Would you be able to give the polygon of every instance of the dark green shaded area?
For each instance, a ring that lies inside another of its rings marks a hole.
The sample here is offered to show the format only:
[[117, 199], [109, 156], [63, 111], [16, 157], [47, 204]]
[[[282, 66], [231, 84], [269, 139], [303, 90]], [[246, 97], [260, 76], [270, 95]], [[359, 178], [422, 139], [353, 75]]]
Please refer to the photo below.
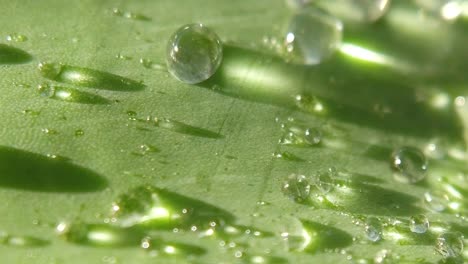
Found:
[[[346, 61], [334, 60], [325, 62], [319, 66], [305, 66], [288, 64], [278, 57], [252, 50], [232, 45], [225, 45], [223, 62], [220, 68], [214, 76], [199, 86], [212, 89], [217, 92], [242, 99], [265, 103], [296, 109], [327, 118], [332, 118], [381, 130], [428, 138], [441, 135], [456, 142], [463, 142], [463, 131], [461, 122], [452, 108], [438, 110], [417, 99], [417, 89], [403, 81], [396, 79], [387, 79], [364, 74], [356, 64], [345, 65]], [[315, 111], [313, 106], [318, 103], [323, 106], [324, 111], [320, 112]], [[296, 100], [297, 94], [305, 98], [302, 103]]]
[[2, 44], [0, 44], [0, 65], [3, 64], [21, 64], [29, 62], [32, 60], [32, 56], [28, 53], [22, 50], [8, 45]]
[[310, 237], [310, 242], [303, 251], [309, 253], [323, 252], [327, 250], [343, 248], [347, 247], [351, 245], [353, 241], [351, 235], [344, 231], [340, 229], [326, 225], [320, 224], [319, 223], [305, 220], [301, 220], [304, 228]]
[[19, 189], [42, 192], [56, 192], [65, 193], [69, 192], [74, 193], [100, 191], [108, 186], [107, 180], [100, 175], [90, 170], [71, 163], [66, 159], [58, 158], [52, 158], [38, 154], [14, 148], [2, 146], [0, 149], [0, 187]]

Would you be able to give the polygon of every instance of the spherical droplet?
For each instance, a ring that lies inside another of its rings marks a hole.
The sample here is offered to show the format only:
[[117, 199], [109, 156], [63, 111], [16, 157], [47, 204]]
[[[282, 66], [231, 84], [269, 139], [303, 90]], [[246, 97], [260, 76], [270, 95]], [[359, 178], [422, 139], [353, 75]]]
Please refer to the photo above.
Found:
[[301, 175], [291, 174], [283, 184], [282, 186], [282, 190], [284, 194], [292, 199], [297, 202], [302, 202], [306, 201], [309, 197], [310, 193], [310, 185], [304, 175]]
[[322, 134], [320, 131], [320, 130], [313, 128], [309, 128], [305, 130], [304, 134], [304, 138], [306, 142], [312, 145], [316, 145], [320, 143], [322, 139]]
[[375, 217], [370, 217], [366, 220], [365, 227], [366, 235], [369, 240], [373, 242], [376, 242], [380, 240], [382, 235], [382, 225], [379, 219]]
[[341, 21], [318, 9], [308, 8], [293, 16], [289, 23], [287, 31], [284, 38], [285, 59], [293, 63], [311, 65], [317, 64], [331, 56], [341, 43], [343, 26]]
[[460, 233], [456, 232], [448, 232], [441, 234], [437, 239], [436, 246], [435, 250], [445, 258], [454, 258], [458, 257], [462, 254], [464, 246], [463, 237]]
[[213, 31], [202, 24], [191, 24], [180, 27], [170, 38], [167, 47], [167, 52], [166, 61], [169, 72], [177, 79], [185, 83], [193, 84], [203, 82], [212, 76], [217, 70], [221, 63], [223, 55], [222, 43], [218, 36]]
[[397, 181], [405, 183], [415, 183], [420, 181], [424, 179], [427, 173], [428, 163], [427, 159], [424, 155], [419, 149], [412, 147], [404, 147], [397, 150], [392, 154], [391, 161], [391, 166], [394, 171], [394, 177]]
[[334, 187], [334, 178], [336, 177], [337, 173], [335, 168], [330, 168], [325, 172], [319, 172], [315, 179], [315, 184], [316, 188], [322, 192], [324, 194], [329, 193]]
[[429, 226], [429, 222], [428, 218], [424, 215], [420, 214], [422, 215], [411, 216], [410, 218], [409, 225], [411, 232], [418, 233], [424, 233], [428, 230]]

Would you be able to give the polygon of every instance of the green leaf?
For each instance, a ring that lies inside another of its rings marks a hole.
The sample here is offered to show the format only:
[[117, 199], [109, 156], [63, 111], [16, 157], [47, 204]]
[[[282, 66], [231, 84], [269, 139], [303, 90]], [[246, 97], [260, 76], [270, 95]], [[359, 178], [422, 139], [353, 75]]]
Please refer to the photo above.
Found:
[[[374, 23], [354, 23], [345, 19], [344, 43], [348, 46], [317, 67], [288, 64], [263, 39], [281, 40], [282, 31], [292, 13], [282, 0], [235, 1], [190, 0], [130, 1], [3, 1], [0, 34], [0, 124], [0, 216], [0, 259], [2, 263], [351, 263], [370, 263], [383, 256], [398, 263], [436, 263], [454, 252], [462, 251], [460, 256], [446, 260], [462, 264], [468, 253], [458, 245], [468, 238], [466, 220], [468, 191], [466, 141], [467, 107], [463, 103], [467, 95], [466, 64], [467, 30], [465, 17], [450, 23], [429, 15], [422, 21], [414, 6], [404, 1], [396, 1], [384, 19]], [[182, 25], [199, 21], [213, 29], [224, 41], [223, 63], [215, 76], [198, 85], [187, 85], [176, 80], [165, 69], [166, 43], [173, 32]], [[419, 148], [429, 159], [426, 179], [415, 184], [398, 182], [393, 176], [391, 154], [403, 146]], [[422, 234], [410, 232], [410, 217], [421, 214], [429, 219], [429, 230]], [[377, 243], [367, 239], [368, 219], [377, 219], [382, 225], [376, 228], [382, 238]], [[306, 175], [302, 183], [289, 182], [293, 194], [285, 190], [284, 181], [299, 179], [291, 174]], [[367, 55], [378, 54], [387, 60], [374, 60]], [[294, 200], [295, 191], [304, 196]]]

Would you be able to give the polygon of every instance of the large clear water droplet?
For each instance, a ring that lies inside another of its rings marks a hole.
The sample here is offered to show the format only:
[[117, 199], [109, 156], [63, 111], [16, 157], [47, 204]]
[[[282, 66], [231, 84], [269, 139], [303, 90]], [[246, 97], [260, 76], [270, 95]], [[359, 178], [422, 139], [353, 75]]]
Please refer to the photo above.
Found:
[[193, 84], [203, 82], [212, 76], [220, 66], [223, 55], [223, 48], [220, 38], [213, 31], [202, 24], [191, 24], [180, 27], [170, 38], [167, 47], [166, 61], [169, 72], [177, 79], [185, 83]]
[[288, 176], [287, 180], [283, 183], [282, 188], [283, 193], [287, 196], [293, 200], [297, 202], [303, 202], [308, 200], [309, 199], [310, 191], [310, 185], [305, 176], [303, 175], [299, 175], [293, 174], [289, 176]]
[[411, 232], [418, 233], [424, 233], [428, 230], [429, 226], [429, 222], [428, 218], [424, 215], [418, 215], [410, 217], [409, 225]]
[[391, 162], [391, 166], [394, 171], [394, 178], [398, 181], [404, 183], [416, 183], [424, 179], [427, 173], [428, 163], [427, 159], [424, 155], [419, 149], [412, 147], [405, 147], [398, 149], [392, 153]]
[[319, 63], [332, 55], [341, 43], [343, 26], [341, 21], [329, 15], [321, 10], [312, 8], [308, 8], [296, 14], [290, 20], [284, 40], [285, 58], [290, 62], [299, 64], [312, 65]]

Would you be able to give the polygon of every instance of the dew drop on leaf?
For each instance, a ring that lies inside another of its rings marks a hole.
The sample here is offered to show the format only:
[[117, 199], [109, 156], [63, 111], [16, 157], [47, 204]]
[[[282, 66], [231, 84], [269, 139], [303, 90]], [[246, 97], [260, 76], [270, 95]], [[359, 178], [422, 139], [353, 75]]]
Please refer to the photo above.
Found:
[[374, 217], [368, 217], [365, 224], [365, 230], [367, 239], [373, 242], [376, 242], [382, 239], [382, 224], [380, 220], [378, 218]]
[[291, 199], [297, 202], [304, 202], [308, 200], [309, 199], [310, 191], [310, 185], [305, 176], [303, 175], [291, 174], [282, 185], [282, 189], [283, 193]]
[[298, 64], [313, 65], [319, 63], [333, 54], [341, 43], [343, 26], [341, 21], [318, 9], [307, 8], [293, 16], [289, 23], [287, 31], [284, 37], [284, 55], [286, 60]]
[[411, 232], [416, 233], [424, 233], [428, 230], [429, 226], [429, 222], [428, 218], [424, 215], [420, 214], [422, 215], [411, 216], [410, 218], [409, 225]]
[[167, 45], [166, 58], [167, 67], [171, 75], [182, 82], [192, 84], [203, 82], [212, 76], [217, 70], [221, 63], [223, 55], [223, 49], [221, 41], [214, 31], [202, 24], [191, 24], [183, 26], [176, 31], [170, 38]]
[[463, 235], [457, 232], [447, 232], [442, 234], [437, 238], [435, 250], [445, 258], [456, 258], [460, 256], [462, 254], [464, 246]]
[[391, 166], [394, 172], [394, 178], [398, 181], [404, 183], [415, 183], [419, 182], [424, 179], [427, 173], [428, 166], [428, 162], [426, 158], [422, 152], [418, 149], [413, 147], [403, 147], [398, 149], [392, 153], [391, 162]]

